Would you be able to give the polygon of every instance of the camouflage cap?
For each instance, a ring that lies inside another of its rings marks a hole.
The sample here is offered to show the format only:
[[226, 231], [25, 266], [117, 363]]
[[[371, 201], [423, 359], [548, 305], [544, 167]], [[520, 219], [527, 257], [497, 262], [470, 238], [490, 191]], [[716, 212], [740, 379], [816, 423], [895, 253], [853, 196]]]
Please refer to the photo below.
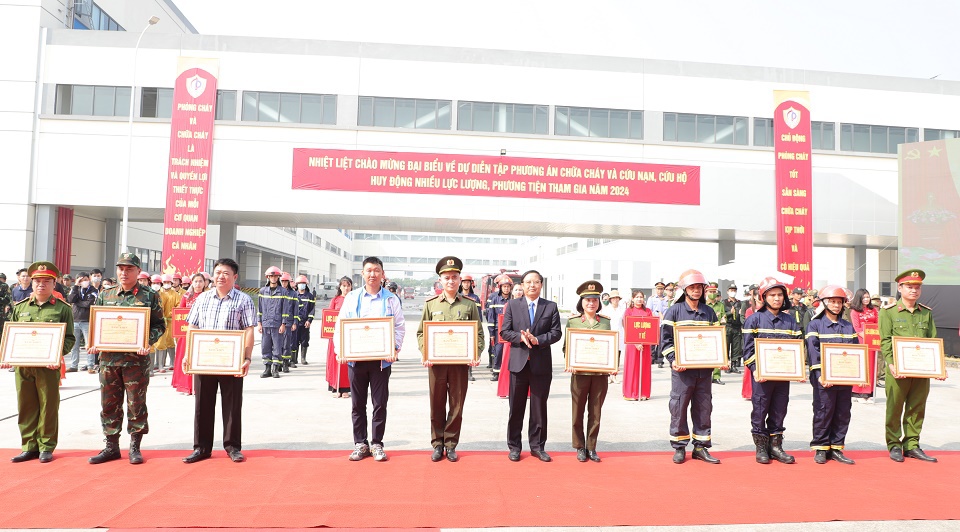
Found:
[[116, 263], [117, 266], [124, 265], [134, 266], [139, 269], [142, 269], [141, 262], [139, 256], [128, 252], [121, 253]]

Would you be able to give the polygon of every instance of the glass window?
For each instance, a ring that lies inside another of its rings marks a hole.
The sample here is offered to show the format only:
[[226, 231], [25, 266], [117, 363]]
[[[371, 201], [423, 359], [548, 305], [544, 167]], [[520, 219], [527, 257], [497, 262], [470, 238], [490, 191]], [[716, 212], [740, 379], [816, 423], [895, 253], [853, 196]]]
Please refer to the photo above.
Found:
[[664, 113], [663, 132], [663, 139], [666, 141], [677, 141], [677, 113]]
[[643, 115], [642, 111], [629, 111], [629, 138], [636, 139], [643, 139]]
[[711, 115], [696, 115], [696, 142], [709, 143], [713, 143], [716, 137], [716, 117]]
[[610, 111], [606, 109], [591, 109], [589, 113], [590, 119], [590, 137], [596, 137], [609, 138], [609, 117]]
[[314, 123], [316, 124], [323, 123], [323, 97], [320, 95], [302, 94], [300, 104], [300, 121], [303, 123]]
[[835, 124], [831, 122], [823, 122], [811, 121], [811, 141], [812, 149], [836, 150], [835, 128]]
[[396, 126], [404, 128], [415, 128], [417, 124], [415, 106], [415, 100], [411, 99], [396, 99]]
[[536, 133], [544, 135], [548, 134], [548, 106], [544, 105], [539, 105], [535, 107], [536, 123], [535, 122]]
[[925, 141], [940, 140], [956, 138], [960, 138], [960, 131], [924, 128], [923, 133], [923, 140]]
[[888, 153], [888, 131], [887, 127], [870, 126], [870, 151], [876, 153]]
[[472, 131], [472, 102], [458, 102], [458, 114], [457, 129], [463, 131]]
[[373, 126], [373, 98], [369, 97], [359, 97], [358, 122], [358, 126]]
[[867, 152], [870, 151], [870, 126], [860, 125], [854, 125], [853, 130], [853, 149], [857, 151], [863, 151]]
[[[446, 100], [402, 99], [378, 97], [359, 97], [360, 102], [358, 114], [358, 125], [363, 126], [439, 129], [449, 129], [451, 120], [451, 102]], [[334, 116], [335, 99], [331, 99], [330, 105], [331, 109], [329, 115], [332, 120]], [[323, 113], [327, 114], [327, 104], [325, 100]]]
[[569, 135], [569, 109], [565, 107], [555, 107], [555, 135]]
[[278, 122], [280, 117], [279, 111], [280, 109], [280, 93], [260, 92], [259, 97], [257, 120], [263, 122]]
[[100, 7], [95, 4], [93, 4], [91, 12], [92, 29], [96, 30], [100, 30], [100, 25], [101, 11]]
[[630, 133], [628, 115], [630, 114], [626, 111], [618, 110], [611, 110], [609, 114], [609, 136], [612, 138], [630, 138]]
[[244, 121], [256, 121], [258, 118], [257, 112], [259, 93], [256, 92], [244, 91], [243, 96], [241, 119]]
[[438, 100], [437, 107], [437, 118], [436, 129], [449, 130], [451, 129], [451, 115], [452, 103], [448, 100]]
[[232, 121], [236, 120], [236, 91], [229, 91], [217, 90], [217, 97], [215, 115], [215, 120], [228, 120]]
[[719, 144], [734, 144], [734, 117], [726, 116], [716, 116], [716, 138], [715, 142]]
[[473, 107], [473, 131], [492, 132], [493, 130], [493, 104], [489, 103], [475, 103]]
[[772, 119], [760, 118], [754, 118], [754, 146], [773, 146], [773, 128]]
[[589, 109], [585, 108], [569, 108], [570, 124], [570, 136], [589, 136]]
[[[318, 124], [336, 124], [336, 95], [329, 95], [244, 91], [242, 103], [241, 120], [249, 121]], [[224, 91], [230, 93], [221, 110], [227, 113], [227, 106], [235, 110], [235, 91]], [[358, 119], [363, 126], [364, 112], [370, 109], [361, 98]], [[226, 120], [235, 119], [235, 111], [230, 111], [230, 117], [221, 118]], [[219, 99], [222, 94], [218, 90], [218, 106], [217, 113], [221, 112]]]
[[[919, 128], [906, 128], [906, 142], [911, 143], [918, 142], [919, 138]], [[894, 151], [890, 153], [896, 153], [896, 149]]]
[[337, 95], [323, 95], [322, 98], [323, 105], [322, 122], [323, 124], [332, 125], [337, 125]]
[[279, 98], [279, 122], [288, 123], [300, 123], [300, 94], [284, 93], [280, 93]]
[[748, 145], [748, 123], [746, 117], [735, 117], [734, 134], [734, 144], [744, 146]]
[[395, 105], [394, 99], [390, 98], [376, 98], [374, 102], [374, 118], [373, 125], [381, 127], [393, 127], [395, 123], [394, 109]]
[[513, 123], [512, 128], [504, 131], [522, 134], [532, 134], [536, 133], [535, 114], [535, 110], [536, 106], [516, 104], [511, 106], [513, 110]]
[[681, 114], [676, 115], [677, 120], [676, 139], [677, 141], [686, 142], [694, 142], [696, 139], [696, 116], [692, 114]]
[[169, 88], [156, 88], [144, 87], [141, 93], [141, 117], [156, 118], [170, 118], [172, 114], [173, 89]]
[[93, 116], [114, 116], [115, 106], [115, 87], [97, 86], [94, 89]]
[[94, 87], [90, 86], [73, 86], [73, 103], [69, 114], [80, 115], [93, 115]]
[[888, 144], [885, 151], [887, 153], [897, 153], [897, 145], [903, 144], [906, 140], [905, 135], [906, 133], [904, 128], [890, 127], [888, 130]]

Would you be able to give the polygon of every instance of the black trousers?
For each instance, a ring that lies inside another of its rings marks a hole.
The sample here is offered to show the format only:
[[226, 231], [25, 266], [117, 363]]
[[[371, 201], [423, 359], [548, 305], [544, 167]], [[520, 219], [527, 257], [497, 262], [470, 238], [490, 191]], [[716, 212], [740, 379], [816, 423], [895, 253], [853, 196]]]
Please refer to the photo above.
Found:
[[736, 367], [742, 359], [742, 335], [741, 326], [732, 326], [728, 325], [725, 331], [728, 348], [728, 355], [731, 363], [731, 367]]
[[[381, 368], [381, 362], [377, 361], [356, 362], [353, 366], [348, 366], [352, 407], [353, 430], [355, 443], [376, 444], [382, 444], [387, 416], [387, 404], [389, 396], [389, 379], [392, 367]], [[368, 390], [371, 397], [373, 407], [370, 440], [368, 440], [366, 403], [367, 405]]]
[[542, 375], [532, 375], [528, 362], [520, 372], [510, 372], [508, 435], [508, 448], [512, 451], [522, 451], [521, 439], [523, 420], [526, 408], [528, 390], [530, 394], [530, 417], [528, 427], [528, 438], [531, 451], [543, 451], [547, 438], [547, 401], [549, 396], [552, 379], [552, 374]]
[[671, 444], [675, 449], [684, 449], [691, 439], [690, 428], [688, 424], [688, 407], [693, 426], [692, 438], [695, 446], [711, 447], [712, 426], [711, 422], [712, 406], [712, 369], [688, 369], [682, 372], [671, 370], [671, 388], [669, 404], [669, 409], [671, 416], [670, 428]]
[[241, 450], [242, 401], [243, 391], [243, 378], [219, 375], [195, 375], [194, 380], [195, 406], [194, 435], [194, 449], [207, 453], [212, 452], [214, 433], [216, 398], [219, 387], [221, 398], [221, 413], [223, 424], [223, 445], [226, 450]]
[[789, 402], [790, 382], [784, 381], [752, 382], [752, 396], [751, 433], [756, 434], [780, 435], [785, 431], [784, 422]]
[[819, 383], [819, 375], [814, 376], [812, 371], [810, 379], [813, 389], [813, 424], [811, 447], [816, 450], [843, 449], [851, 417], [852, 387], [839, 385], [826, 388]]

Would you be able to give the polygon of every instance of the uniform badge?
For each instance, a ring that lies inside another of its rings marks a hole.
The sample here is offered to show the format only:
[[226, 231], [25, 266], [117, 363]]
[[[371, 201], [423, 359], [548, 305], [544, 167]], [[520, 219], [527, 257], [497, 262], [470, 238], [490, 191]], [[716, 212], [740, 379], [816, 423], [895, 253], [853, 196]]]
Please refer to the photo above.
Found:
[[46, 271], [47, 269], [47, 267], [43, 264], [41, 264], [37, 266], [37, 271]]

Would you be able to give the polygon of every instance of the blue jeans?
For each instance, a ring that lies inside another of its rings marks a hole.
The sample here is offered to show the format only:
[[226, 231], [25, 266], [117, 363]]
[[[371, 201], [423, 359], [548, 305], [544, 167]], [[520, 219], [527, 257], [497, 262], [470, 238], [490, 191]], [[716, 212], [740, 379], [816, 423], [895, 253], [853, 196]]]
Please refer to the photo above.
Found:
[[[82, 340], [85, 348], [87, 340], [89, 340], [89, 322], [74, 322], [74, 332], [76, 337], [76, 341], [72, 350], [65, 358], [65, 364], [68, 369], [77, 369], [79, 362], [79, 351]], [[90, 368], [95, 364], [93, 355], [87, 354], [87, 364]]]

